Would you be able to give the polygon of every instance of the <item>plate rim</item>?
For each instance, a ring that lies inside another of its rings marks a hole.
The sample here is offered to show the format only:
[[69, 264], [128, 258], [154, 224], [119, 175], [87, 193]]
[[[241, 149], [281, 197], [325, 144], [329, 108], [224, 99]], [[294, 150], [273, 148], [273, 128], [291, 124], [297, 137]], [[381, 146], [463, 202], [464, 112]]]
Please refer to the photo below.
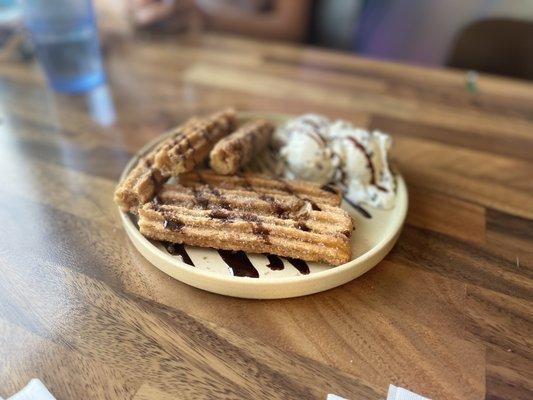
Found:
[[[378, 243], [365, 253], [344, 264], [310, 274], [266, 279], [258, 279], [234, 276], [230, 275], [226, 276], [201, 269], [192, 267], [178, 258], [164, 252], [142, 235], [135, 226], [127, 212], [122, 211], [117, 207], [123, 226], [134, 245], [149, 262], [164, 273], [171, 276], [175, 279], [181, 280], [169, 274], [155, 263], [148, 259], [144, 253], [138, 248], [137, 244], [142, 246], [146, 250], [156, 254], [170, 264], [181, 269], [185, 273], [197, 276], [197, 277], [217, 281], [215, 282], [231, 284], [240, 283], [256, 287], [267, 287], [274, 284], [278, 285], [310, 283], [316, 280], [323, 280], [342, 274], [355, 267], [364, 263], [373, 257], [389, 245], [391, 246], [382, 257], [378, 259], [371, 267], [362, 272], [359, 276], [365, 273], [379, 263], [390, 251], [394, 245], [404, 225], [408, 207], [408, 190], [402, 175], [398, 171], [397, 176], [397, 195], [404, 199], [397, 199], [395, 207], [401, 207], [397, 226], [389, 231]], [[173, 133], [169, 131], [155, 137], [143, 146], [140, 150], [135, 153], [126, 165], [119, 178], [121, 183], [137, 161], [158, 143]], [[261, 117], [261, 118], [281, 120], [292, 116], [288, 114], [249, 112], [238, 112], [239, 118]]]

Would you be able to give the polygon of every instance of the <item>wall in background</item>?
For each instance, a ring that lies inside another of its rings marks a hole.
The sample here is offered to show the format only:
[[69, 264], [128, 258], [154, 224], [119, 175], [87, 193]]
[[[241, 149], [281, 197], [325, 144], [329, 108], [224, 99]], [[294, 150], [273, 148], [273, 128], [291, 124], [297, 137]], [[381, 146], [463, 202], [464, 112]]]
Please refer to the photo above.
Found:
[[354, 44], [354, 40], [361, 10], [365, 0], [322, 0], [315, 2], [314, 19], [311, 31], [311, 39], [313, 43], [322, 46], [348, 50], [353, 50]]
[[424, 64], [441, 65], [445, 63], [451, 48], [458, 33], [472, 22], [487, 18], [498, 17], [506, 17], [522, 19], [533, 21], [533, 0], [371, 0], [367, 0], [359, 16], [358, 29], [355, 38], [355, 52], [375, 57], [399, 60]]

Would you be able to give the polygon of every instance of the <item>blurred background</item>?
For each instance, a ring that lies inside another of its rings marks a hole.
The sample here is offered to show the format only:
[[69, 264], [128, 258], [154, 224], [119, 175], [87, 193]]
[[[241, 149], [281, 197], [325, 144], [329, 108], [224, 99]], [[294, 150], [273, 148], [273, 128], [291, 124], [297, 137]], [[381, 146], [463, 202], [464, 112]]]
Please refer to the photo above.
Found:
[[[193, 35], [203, 31], [221, 32], [248, 37], [310, 45], [358, 54], [363, 56], [431, 66], [445, 66], [479, 71], [522, 79], [533, 79], [533, 0], [241, 0], [93, 0], [70, 0], [77, 7], [65, 11], [64, 0], [0, 0], [0, 61], [9, 59], [30, 60], [36, 51], [48, 75], [53, 76], [58, 67], [58, 50], [47, 47], [51, 40], [72, 40], [71, 31], [85, 25], [85, 45], [71, 46], [69, 51], [93, 55], [98, 53], [98, 39], [104, 49], [111, 43], [119, 42], [122, 37], [134, 35], [164, 35], [168, 36]], [[60, 91], [77, 91], [105, 80], [104, 73], [93, 72], [101, 68], [96, 55], [91, 65], [92, 75], [83, 82], [73, 85], [71, 81], [52, 81], [52, 86]], [[95, 37], [91, 38], [90, 27], [96, 20], [99, 27]], [[74, 25], [64, 23], [75, 14], [77, 19]], [[61, 68], [69, 62], [64, 54], [61, 59]], [[61, 10], [66, 14], [61, 21], [56, 18]], [[32, 46], [28, 37], [34, 37]], [[91, 15], [94, 7], [96, 18]]]
[[[122, 16], [128, 14], [128, 5], [133, 26], [157, 29], [165, 29], [169, 25], [175, 29], [202, 29], [228, 32], [240, 35], [302, 43], [356, 53], [365, 56], [426, 65], [457, 67], [527, 79], [532, 79], [533, 73], [533, 1], [529, 0], [274, 0], [201, 0], [191, 1], [117, 0], [113, 1], [97, 0], [96, 5], [104, 26], [119, 26], [112, 20], [120, 21], [121, 29], [128, 29]], [[170, 19], [165, 22], [165, 8]], [[196, 8], [196, 15], [192, 15], [192, 8]]]

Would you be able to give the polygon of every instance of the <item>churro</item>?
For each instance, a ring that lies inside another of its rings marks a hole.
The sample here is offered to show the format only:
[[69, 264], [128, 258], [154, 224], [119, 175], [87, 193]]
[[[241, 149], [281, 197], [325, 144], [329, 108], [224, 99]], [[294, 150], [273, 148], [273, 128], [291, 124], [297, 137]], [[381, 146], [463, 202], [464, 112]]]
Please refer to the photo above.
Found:
[[[322, 190], [319, 186], [305, 182], [286, 182], [248, 173], [245, 177], [223, 177], [226, 184], [216, 184], [215, 174], [202, 170], [194, 181], [188, 176], [177, 184], [164, 184], [154, 201], [146, 204], [139, 211], [139, 227], [142, 234], [153, 239], [204, 247], [260, 253], [266, 253], [338, 265], [349, 261], [351, 254], [350, 239], [353, 227], [351, 217], [338, 206], [335, 194]], [[287, 185], [291, 190], [283, 190]]]
[[114, 201], [123, 211], [136, 213], [137, 208], [152, 199], [160, 185], [168, 179], [158, 169], [154, 167], [155, 155], [162, 147], [174, 141], [175, 137], [179, 136], [190, 127], [198, 123], [198, 119], [192, 117], [184, 124], [176, 128], [170, 133], [170, 137], [158, 145], [138, 161], [136, 166], [132, 169], [123, 181], [119, 183], [114, 194]]
[[230, 132], [236, 123], [236, 116], [234, 110], [229, 109], [211, 115], [205, 118], [191, 118], [184, 124], [174, 129], [169, 138], [163, 141], [147, 154], [141, 158], [125, 179], [118, 186], [114, 195], [114, 201], [123, 211], [136, 213], [138, 207], [151, 200], [161, 184], [167, 180], [170, 175], [189, 170], [198, 162], [205, 158], [213, 144], [222, 136]]
[[187, 127], [183, 132], [172, 140], [164, 144], [155, 155], [154, 166], [165, 176], [177, 176], [182, 173], [190, 171], [209, 154], [209, 152], [218, 140], [227, 135], [235, 128], [237, 120], [236, 114], [233, 109], [228, 109], [201, 119], [196, 123]]
[[255, 156], [266, 147], [270, 140], [274, 127], [271, 123], [265, 120], [250, 121], [236, 131], [218, 142], [210, 152], [210, 165], [213, 170], [220, 174], [234, 174], [241, 168], [249, 163], [252, 159]]
[[311, 205], [316, 208], [316, 203], [324, 203], [330, 205], [336, 206], [340, 205], [342, 199], [339, 191], [335, 188], [327, 185], [323, 186], [310, 182], [273, 178], [263, 174], [248, 172], [244, 172], [237, 175], [219, 175], [208, 169], [194, 171], [181, 175], [179, 179], [180, 183], [186, 186], [190, 186], [206, 184], [226, 189], [243, 188], [253, 189], [255, 191], [262, 194], [291, 195], [304, 200], [308, 200]]

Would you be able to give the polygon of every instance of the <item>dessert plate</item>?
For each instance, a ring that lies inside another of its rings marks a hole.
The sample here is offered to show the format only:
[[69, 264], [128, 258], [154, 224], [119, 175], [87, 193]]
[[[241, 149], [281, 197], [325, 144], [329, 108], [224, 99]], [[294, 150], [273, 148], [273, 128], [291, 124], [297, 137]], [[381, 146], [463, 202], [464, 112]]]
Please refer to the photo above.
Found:
[[[307, 295], [336, 287], [352, 280], [368, 271], [382, 260], [394, 245], [399, 235], [406, 216], [408, 201], [407, 189], [402, 176], [397, 173], [397, 197], [395, 207], [390, 210], [381, 210], [366, 206], [354, 207], [343, 200], [342, 207], [351, 214], [354, 220], [355, 230], [352, 235], [352, 259], [347, 263], [337, 266], [286, 259], [268, 255], [237, 252], [219, 251], [215, 249], [176, 245], [167, 245], [147, 239], [139, 232], [136, 221], [136, 217], [119, 210], [123, 225], [130, 239], [139, 252], [157, 268], [172, 277], [197, 288], [224, 295], [246, 298], [265, 299], [286, 298]], [[136, 164], [138, 159], [168, 135], [162, 135], [144, 146], [130, 161], [121, 175], [121, 181]], [[253, 113], [240, 113], [239, 118], [243, 121], [250, 118], [265, 118], [278, 125], [291, 116]]]

